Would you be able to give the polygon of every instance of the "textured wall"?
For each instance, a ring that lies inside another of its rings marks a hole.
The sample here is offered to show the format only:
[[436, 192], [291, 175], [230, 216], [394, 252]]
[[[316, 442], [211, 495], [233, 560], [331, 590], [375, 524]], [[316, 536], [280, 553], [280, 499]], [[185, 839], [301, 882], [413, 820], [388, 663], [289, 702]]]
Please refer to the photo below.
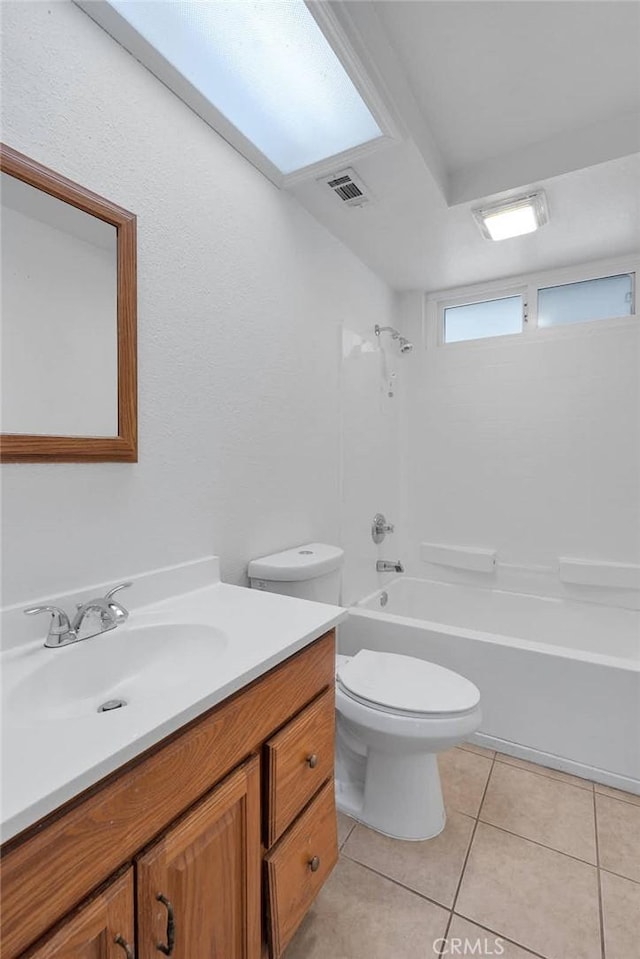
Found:
[[391, 322], [392, 297], [388, 289], [291, 198], [277, 190], [83, 13], [70, 3], [3, 3], [3, 141], [138, 214], [139, 313], [140, 460], [138, 464], [68, 465], [10, 465], [3, 467], [4, 603], [15, 602], [216, 552], [222, 557], [223, 578], [240, 582], [249, 557], [314, 538], [340, 543], [340, 355], [342, 326]]

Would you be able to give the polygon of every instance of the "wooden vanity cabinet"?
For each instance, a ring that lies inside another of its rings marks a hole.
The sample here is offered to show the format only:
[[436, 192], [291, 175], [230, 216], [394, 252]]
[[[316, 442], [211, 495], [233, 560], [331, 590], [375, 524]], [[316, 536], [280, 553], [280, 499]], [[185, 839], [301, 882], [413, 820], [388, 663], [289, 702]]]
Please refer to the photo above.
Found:
[[2, 922], [0, 953], [3, 959], [153, 959], [165, 954], [175, 959], [259, 959], [266, 953], [278, 959], [337, 860], [337, 830], [333, 781], [335, 636], [330, 632], [1, 848]]
[[133, 959], [135, 938], [134, 919], [134, 891], [133, 868], [129, 867], [125, 874], [113, 881], [73, 915], [64, 922], [59, 930], [38, 947], [28, 952], [28, 959]]

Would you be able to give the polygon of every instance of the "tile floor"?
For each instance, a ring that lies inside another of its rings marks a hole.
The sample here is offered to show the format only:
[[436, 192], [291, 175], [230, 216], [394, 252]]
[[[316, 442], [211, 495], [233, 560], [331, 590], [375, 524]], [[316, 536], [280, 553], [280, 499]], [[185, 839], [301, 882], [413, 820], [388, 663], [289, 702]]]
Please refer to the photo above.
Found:
[[339, 815], [340, 861], [286, 952], [285, 959], [448, 959], [452, 956], [498, 957], [509, 959], [640, 959], [640, 797], [465, 743], [439, 757], [448, 824], [440, 836], [421, 844], [390, 840]]

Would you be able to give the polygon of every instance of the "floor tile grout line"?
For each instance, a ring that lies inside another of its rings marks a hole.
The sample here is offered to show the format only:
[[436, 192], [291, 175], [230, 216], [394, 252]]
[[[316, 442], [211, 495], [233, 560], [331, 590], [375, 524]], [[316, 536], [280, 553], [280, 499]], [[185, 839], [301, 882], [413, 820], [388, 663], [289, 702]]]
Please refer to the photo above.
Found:
[[[561, 770], [554, 770], [549, 767], [540, 767], [540, 769], [533, 769], [526, 766], [522, 766], [515, 762], [510, 762], [508, 758], [502, 758], [505, 754], [496, 753], [493, 760], [467, 749], [464, 746], [454, 747], [486, 759], [490, 762], [497, 762], [501, 765], [506, 766], [539, 776], [544, 779], [579, 789], [585, 792], [594, 792], [597, 784], [592, 780], [582, 779], [583, 785], [573, 782], [568, 782], [562, 778], [563, 775], [570, 776], [575, 779], [581, 779], [581, 777], [574, 776]], [[614, 796], [610, 796], [601, 792], [600, 795], [633, 805], [637, 805], [630, 800]], [[561, 775], [550, 775], [550, 773], [539, 771], [543, 769], [548, 769], [551, 773], [555, 772]]]
[[[477, 751], [478, 750], [470, 748], [465, 742], [453, 748], [457, 748], [462, 750], [485, 758], [489, 760], [489, 761], [493, 761], [495, 757], [495, 751], [487, 750], [487, 752], [493, 752], [493, 755], [489, 756]], [[478, 748], [484, 748], [483, 746]]]
[[[601, 783], [581, 777], [571, 773], [567, 773], [563, 770], [556, 770], [551, 767], [546, 767], [529, 760], [522, 760], [522, 762], [529, 762], [534, 766], [538, 766], [553, 773], [560, 773], [559, 777], [525, 766], [521, 766], [516, 762], [508, 760], [516, 760], [520, 757], [512, 757], [496, 751], [494, 757], [484, 756], [487, 760], [498, 762], [502, 765], [508, 765], [539, 776], [579, 788], [587, 792], [591, 791], [606, 798], [631, 805], [640, 806], [638, 800], [640, 796], [634, 793], [627, 793], [635, 799], [627, 799], [624, 790], [618, 790], [622, 795], [612, 795], [607, 792], [603, 792], [602, 789], [609, 789], [614, 790], [618, 787], [611, 787]], [[463, 744], [453, 748], [459, 749], [482, 757], [483, 755]], [[562, 774], [582, 781], [586, 785], [580, 785], [574, 782], [568, 782], [561, 778]], [[598, 786], [603, 787], [599, 791]]]
[[452, 910], [452, 920], [457, 917], [475, 925], [487, 932], [495, 936], [528, 952], [537, 959], [549, 959], [549, 957], [532, 949], [521, 942], [510, 938], [503, 934], [482, 923], [463, 915]]
[[[594, 784], [594, 791], [596, 796], [612, 800], [640, 808], [640, 802], [624, 798], [617, 796], [613, 796], [608, 793], [599, 791], [596, 787], [599, 784]], [[630, 795], [636, 796], [636, 794], [630, 793]], [[608, 788], [614, 788], [613, 786]]]
[[596, 793], [594, 789], [593, 798], [593, 803], [594, 825], [597, 872], [598, 900], [600, 935], [601, 958], [605, 959], [604, 921], [602, 891], [599, 849], [598, 820], [597, 813]]
[[357, 822], [354, 820], [352, 825], [349, 830], [345, 838], [339, 844], [338, 851], [341, 852], [356, 826]]
[[404, 890], [417, 896], [423, 900], [442, 909], [447, 912], [451, 912], [451, 906], [446, 905], [409, 886], [394, 878], [383, 873], [369, 865], [351, 857], [347, 853], [343, 852], [344, 858], [355, 864], [360, 866], [370, 872], [396, 885]]
[[[595, 788], [594, 782], [590, 780], [583, 780], [586, 785], [582, 786], [572, 782], [568, 782], [561, 778], [554, 776], [510, 762], [500, 759], [496, 756], [496, 761], [501, 765], [506, 766], [536, 775], [548, 780], [578, 789], [580, 789], [585, 792], [594, 792]], [[563, 772], [558, 770], [554, 772]], [[568, 776], [573, 774], [564, 774]]]
[[[464, 877], [466, 869], [478, 826], [479, 818], [493, 772], [496, 760], [494, 755], [485, 785], [474, 822], [474, 824], [469, 843], [464, 859], [458, 882], [455, 891], [451, 908], [451, 916], [453, 916]], [[442, 959], [446, 942], [445, 942], [440, 953], [440, 959]], [[450, 918], [445, 937], [448, 933], [452, 919]]]
[[634, 879], [621, 873], [613, 871], [612, 869], [601, 866], [599, 868], [599, 872], [604, 872], [622, 879], [632, 883], [635, 885], [640, 885], [640, 879]]
[[596, 863], [590, 861], [571, 854], [539, 841], [515, 832], [492, 822], [479, 818], [478, 821], [482, 823], [514, 837], [548, 850], [577, 862], [587, 865], [594, 869], [598, 868]]
[[449, 934], [454, 915], [452, 910], [450, 910], [448, 916], [447, 922], [445, 928], [442, 938], [442, 945], [438, 953], [438, 959], [442, 959], [444, 955], [444, 951], [447, 947]]
[[486, 798], [489, 787], [494, 771], [497, 760], [494, 756], [487, 778], [477, 810], [476, 817], [476, 822], [480, 821], [481, 812]]
[[614, 802], [617, 802], [632, 806], [640, 809], [640, 803], [633, 802], [629, 800], [619, 798], [618, 796], [612, 796], [607, 793], [598, 792], [594, 787], [594, 792], [597, 797], [606, 800], [610, 800]]

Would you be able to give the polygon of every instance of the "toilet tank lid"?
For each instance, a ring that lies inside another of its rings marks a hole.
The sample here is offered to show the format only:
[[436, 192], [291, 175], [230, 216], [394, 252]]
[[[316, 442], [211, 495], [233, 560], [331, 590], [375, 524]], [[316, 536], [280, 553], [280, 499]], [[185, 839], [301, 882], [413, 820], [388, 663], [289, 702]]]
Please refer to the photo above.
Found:
[[310, 543], [253, 560], [248, 564], [248, 576], [252, 579], [261, 579], [275, 581], [302, 581], [315, 578], [340, 568], [343, 562], [343, 550], [335, 546], [319, 543]]

